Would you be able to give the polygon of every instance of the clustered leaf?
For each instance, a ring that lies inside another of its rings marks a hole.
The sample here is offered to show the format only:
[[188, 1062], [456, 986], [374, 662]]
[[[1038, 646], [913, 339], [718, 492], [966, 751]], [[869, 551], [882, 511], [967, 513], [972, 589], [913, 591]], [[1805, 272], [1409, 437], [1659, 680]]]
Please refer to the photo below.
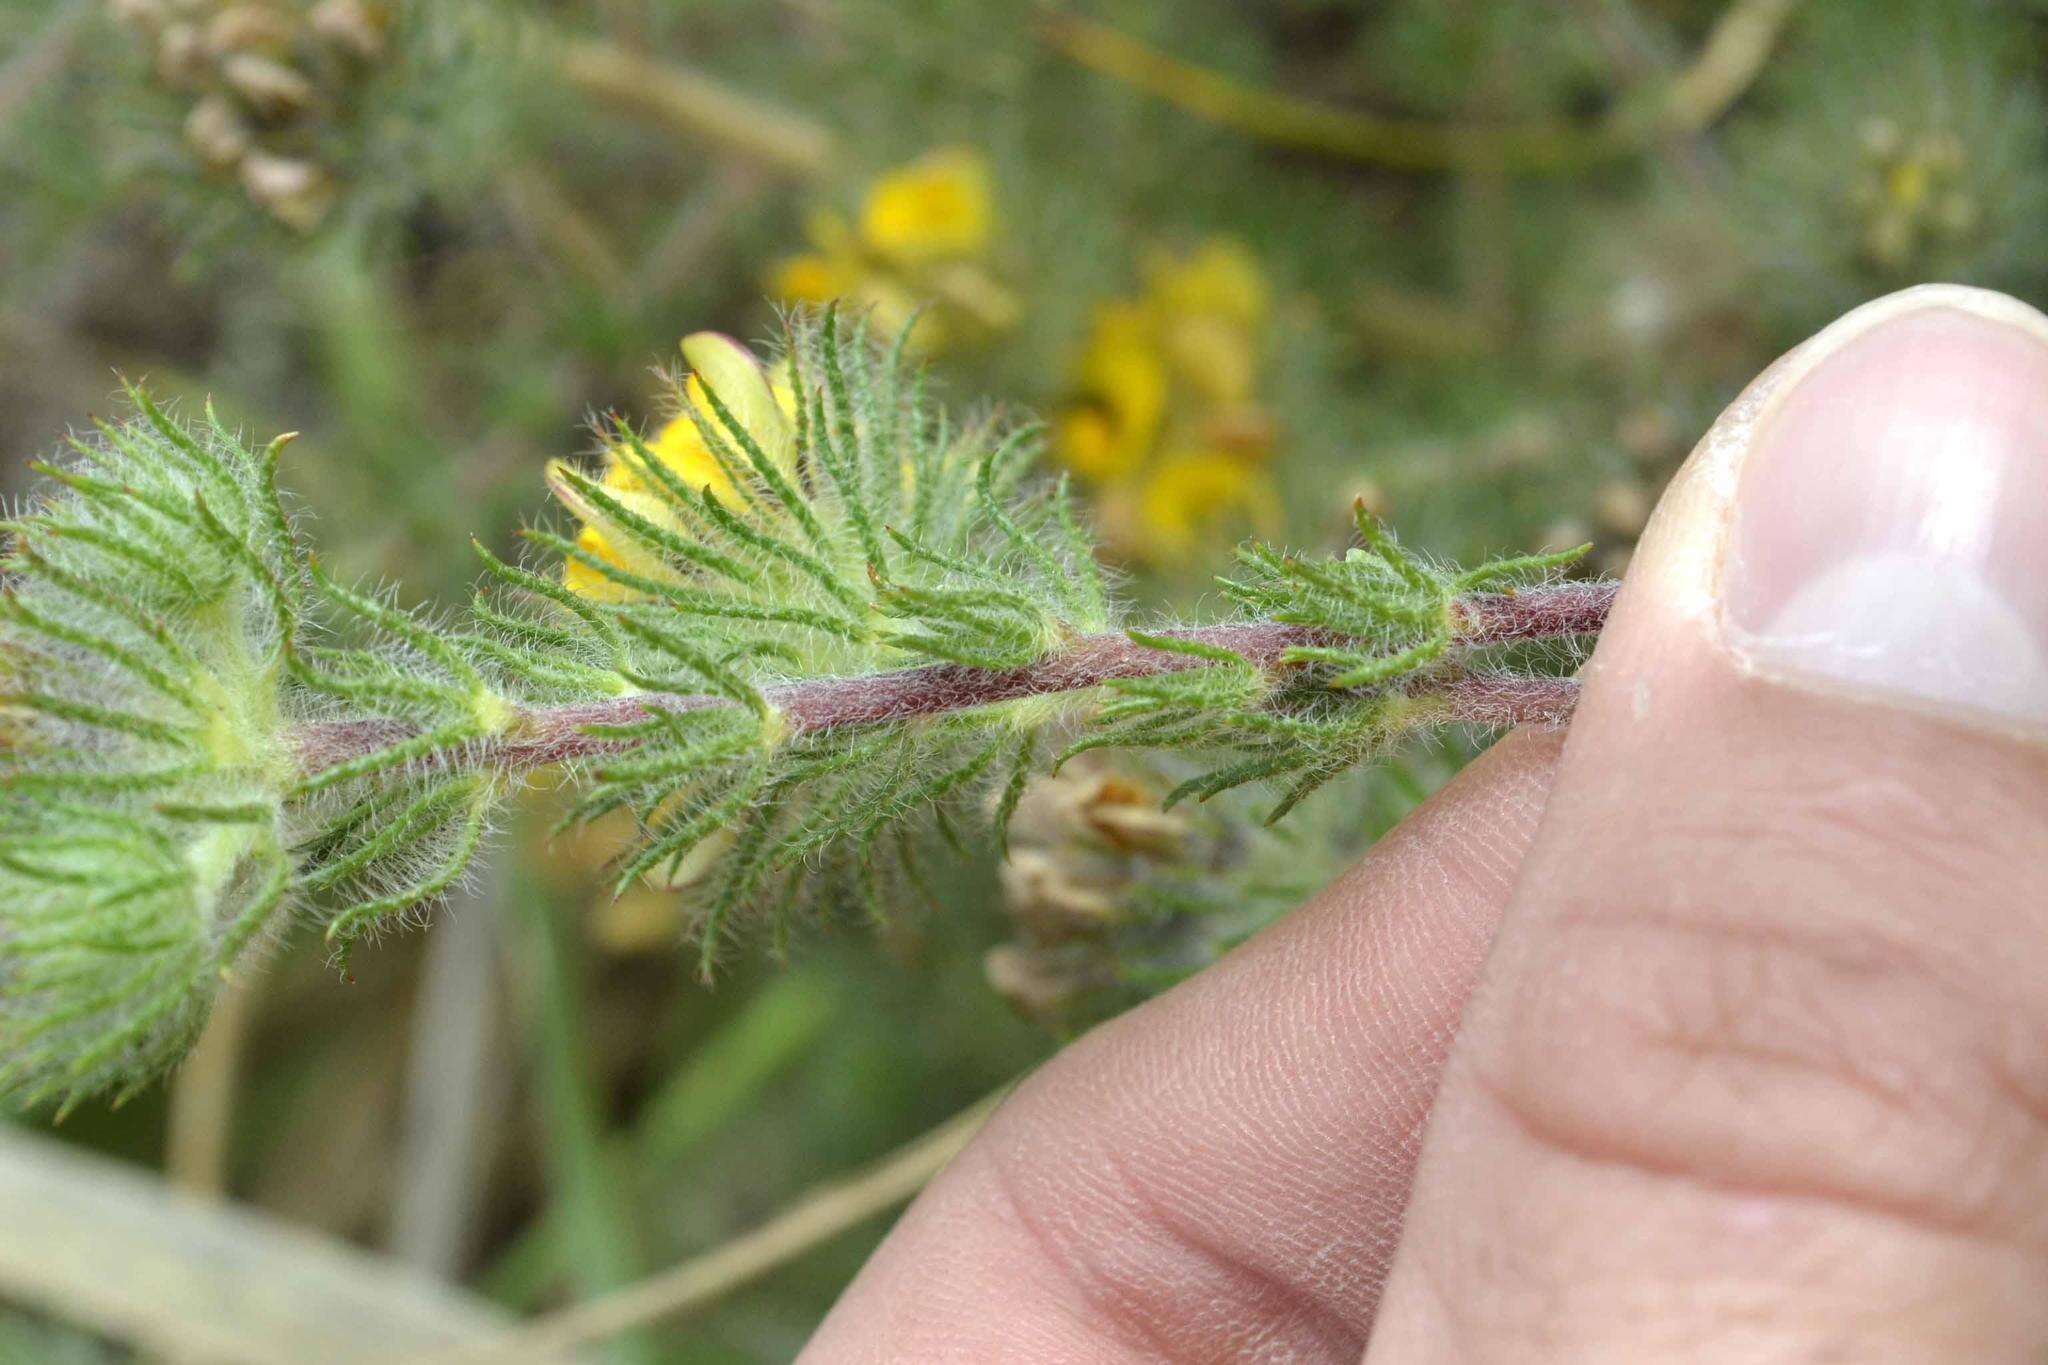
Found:
[[602, 479], [558, 465], [557, 489], [585, 523], [577, 538], [537, 529], [529, 537], [604, 587], [569, 601], [533, 571], [489, 560], [500, 580], [554, 598], [626, 689], [728, 702], [681, 711], [658, 707], [602, 731], [627, 751], [591, 764], [575, 819], [626, 809], [638, 819], [643, 840], [616, 871], [621, 889], [642, 876], [691, 889], [703, 968], [709, 971], [736, 915], [753, 906], [831, 905], [879, 920], [916, 878], [920, 842], [948, 805], [962, 805], [1016, 747], [1021, 707], [813, 730], [770, 703], [776, 689], [813, 679], [861, 677], [928, 663], [996, 670], [1025, 666], [1070, 637], [1109, 626], [1107, 596], [1065, 487], [1024, 488], [1039, 432], [986, 416], [956, 429], [904, 376], [901, 339], [885, 351], [832, 313], [793, 321], [787, 338], [792, 439], [783, 458], [767, 378], [732, 363], [737, 348], [692, 338], [700, 369], [682, 400], [722, 478], [692, 488], [629, 427], [616, 425], [610, 445], [631, 479]]
[[[136, 416], [71, 439], [69, 462], [37, 467], [55, 486], [29, 513], [11, 522], [0, 638], [0, 1090], [33, 1099], [127, 1092], [180, 1057], [203, 1022], [221, 981], [249, 963], [294, 908], [318, 919], [338, 949], [453, 886], [480, 844], [501, 780], [488, 766], [464, 770], [448, 757], [505, 729], [518, 699], [497, 686], [529, 665], [499, 640], [441, 629], [331, 579], [303, 550], [275, 484], [284, 437], [253, 451], [207, 411], [195, 422], [176, 421], [139, 388], [129, 390]], [[364, 739], [345, 759], [309, 771], [297, 742], [303, 726], [327, 722], [361, 726]]]
[[[1552, 572], [1559, 556], [1457, 571], [1426, 564], [1361, 518], [1362, 548], [1318, 564], [1252, 546], [1228, 590], [1249, 620], [1286, 633], [1286, 649], [1257, 658], [1185, 629], [1117, 637], [1114, 605], [1066, 486], [1028, 477], [1040, 433], [987, 412], [957, 425], [930, 403], [902, 355], [832, 312], [789, 320], [779, 371], [708, 333], [684, 343], [696, 373], [676, 398], [702, 441], [703, 467], [675, 465], [625, 422], [612, 423], [607, 471], [552, 465], [548, 482], [582, 524], [574, 536], [533, 528], [541, 563], [512, 563], [477, 547], [492, 585], [458, 622], [437, 621], [331, 577], [307, 551], [275, 486], [280, 440], [253, 450], [212, 416], [177, 421], [134, 390], [135, 416], [78, 439], [37, 502], [12, 524], [0, 633], [0, 1091], [28, 1100], [128, 1092], [174, 1063], [199, 1029], [221, 978], [244, 968], [291, 914], [318, 922], [337, 952], [423, 909], [463, 876], [503, 795], [531, 768], [565, 764], [578, 793], [571, 819], [629, 811], [641, 836], [615, 869], [620, 888], [645, 878], [686, 896], [706, 972], [746, 917], [764, 921], [779, 944], [801, 906], [876, 920], [919, 892], [933, 840], [958, 844], [957, 819], [993, 809], [1000, 828], [1045, 756], [1116, 743], [1227, 754], [1175, 794], [1205, 796], [1260, 778], [1288, 783], [1280, 808], [1431, 719], [1431, 684], [1473, 664], [1456, 603]], [[1181, 656], [1171, 670], [1129, 666], [1143, 647]], [[1096, 673], [1062, 671], [1080, 656], [1116, 664]]]
[[177, 1060], [202, 1023], [220, 977], [268, 934], [289, 893], [296, 836], [283, 807], [297, 774], [282, 741], [278, 671], [304, 587], [289, 525], [275, 498], [273, 474], [282, 440], [256, 453], [237, 445], [209, 414], [190, 431], [133, 390], [136, 417], [72, 440], [67, 464], [38, 466], [57, 488], [35, 511], [13, 522], [0, 622], [0, 1089], [32, 1098], [129, 1090]]
[[1168, 809], [1190, 796], [1204, 800], [1253, 781], [1285, 784], [1280, 800], [1266, 818], [1271, 825], [1327, 781], [1385, 754], [1402, 736], [1446, 721], [1431, 685], [1470, 669], [1490, 645], [1465, 636], [1458, 605], [1475, 594], [1513, 592], [1554, 573], [1584, 554], [1585, 546], [1552, 554], [1499, 559], [1469, 570], [1440, 567], [1410, 552], [1360, 505], [1353, 509], [1360, 544], [1332, 561], [1311, 561], [1255, 543], [1239, 548], [1242, 576], [1218, 581], [1248, 618], [1304, 627], [1312, 642], [1287, 645], [1279, 654], [1280, 669], [1269, 669], [1229, 647], [1132, 631], [1132, 639], [1152, 648], [1199, 656], [1209, 666], [1108, 684], [1116, 696], [1095, 713], [1091, 730], [1067, 748], [1063, 758], [1099, 747], [1202, 748], [1237, 756], [1182, 782], [1164, 798]]

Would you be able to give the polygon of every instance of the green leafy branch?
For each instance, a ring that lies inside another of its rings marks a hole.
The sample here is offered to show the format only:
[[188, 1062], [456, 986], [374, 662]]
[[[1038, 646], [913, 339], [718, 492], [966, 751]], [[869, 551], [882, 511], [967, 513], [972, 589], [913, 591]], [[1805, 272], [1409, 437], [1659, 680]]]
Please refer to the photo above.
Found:
[[687, 898], [705, 972], [747, 916], [780, 941], [806, 906], [878, 919], [919, 891], [934, 838], [962, 844], [961, 822], [992, 811], [997, 834], [1033, 774], [1090, 748], [1131, 745], [1214, 756], [1172, 799], [1203, 798], [1254, 781], [1278, 785], [1276, 819], [1318, 786], [1420, 729], [1562, 718], [1576, 696], [1570, 679], [1514, 667], [1518, 642], [1596, 632], [1612, 586], [1557, 578], [1570, 554], [1508, 559], [1461, 571], [1423, 560], [1359, 512], [1359, 546], [1332, 559], [1241, 549], [1225, 621], [1128, 630], [1065, 483], [1030, 479], [1037, 430], [985, 413], [959, 423], [932, 405], [902, 357], [830, 314], [792, 320], [775, 372], [733, 341], [701, 334], [684, 345], [695, 376], [677, 395], [701, 439], [689, 465], [616, 422], [604, 471], [554, 465], [548, 482], [583, 525], [574, 537], [534, 528], [539, 563], [511, 563], [478, 548], [490, 585], [457, 620], [425, 616], [331, 577], [308, 550], [275, 480], [285, 437], [253, 450], [208, 412], [181, 421], [132, 389], [133, 416], [74, 439], [37, 500], [12, 522], [0, 631], [0, 1087], [25, 1099], [130, 1093], [183, 1055], [218, 987], [298, 917], [317, 923], [338, 952], [421, 911], [461, 878], [523, 772], [562, 766], [577, 791], [571, 819], [629, 811], [641, 836], [615, 869], [618, 887], [651, 878]]

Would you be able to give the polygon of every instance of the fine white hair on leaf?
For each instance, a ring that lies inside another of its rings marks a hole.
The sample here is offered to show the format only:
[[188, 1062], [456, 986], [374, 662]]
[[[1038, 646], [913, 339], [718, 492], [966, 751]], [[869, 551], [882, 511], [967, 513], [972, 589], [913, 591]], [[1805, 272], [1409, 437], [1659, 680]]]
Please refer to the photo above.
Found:
[[1331, 559], [1248, 544], [1220, 589], [1230, 604], [1218, 623], [1134, 631], [1067, 486], [1031, 476], [1043, 432], [988, 408], [957, 424], [932, 405], [893, 341], [832, 310], [788, 315], [776, 365], [706, 333], [684, 343], [701, 374], [674, 382], [678, 426], [658, 453], [628, 424], [604, 427], [602, 469], [552, 462], [545, 478], [578, 527], [531, 526], [528, 552], [508, 560], [477, 548], [487, 583], [467, 612], [406, 610], [390, 588], [342, 582], [310, 552], [275, 483], [281, 439], [257, 448], [204, 412], [174, 417], [131, 388], [132, 417], [78, 437], [12, 517], [0, 616], [0, 1096], [32, 1101], [130, 1093], [183, 1055], [225, 976], [250, 968], [290, 921], [317, 926], [343, 967], [354, 944], [417, 923], [467, 876], [505, 798], [535, 768], [562, 771], [574, 820], [623, 813], [638, 834], [611, 871], [620, 890], [646, 880], [685, 898], [700, 967], [709, 974], [743, 928], [783, 939], [804, 914], [878, 922], [930, 896], [930, 862], [965, 847], [962, 822], [1007, 819], [1031, 774], [1093, 748], [1142, 747], [1176, 755], [1173, 804], [1260, 783], [1280, 793], [1271, 818], [1420, 729], [1562, 716], [1575, 694], [1545, 669], [1544, 642], [1598, 630], [1612, 587], [1555, 580], [1568, 555], [1503, 559], [1465, 571], [1412, 553], [1361, 511], [1357, 546]]

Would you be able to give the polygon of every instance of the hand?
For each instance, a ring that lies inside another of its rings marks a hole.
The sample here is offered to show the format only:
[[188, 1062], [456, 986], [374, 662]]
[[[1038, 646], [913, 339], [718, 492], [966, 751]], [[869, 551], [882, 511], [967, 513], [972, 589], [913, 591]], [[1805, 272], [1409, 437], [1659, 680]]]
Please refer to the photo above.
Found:
[[2001, 296], [1936, 286], [1863, 307], [1775, 365], [1719, 420], [1665, 496], [1592, 663], [1569, 735], [1510, 735], [1325, 894], [1200, 977], [1083, 1039], [1033, 1077], [911, 1210], [825, 1323], [804, 1359], [819, 1362], [1923, 1360], [2036, 1361], [2048, 1354], [2048, 458], [2048, 320]]

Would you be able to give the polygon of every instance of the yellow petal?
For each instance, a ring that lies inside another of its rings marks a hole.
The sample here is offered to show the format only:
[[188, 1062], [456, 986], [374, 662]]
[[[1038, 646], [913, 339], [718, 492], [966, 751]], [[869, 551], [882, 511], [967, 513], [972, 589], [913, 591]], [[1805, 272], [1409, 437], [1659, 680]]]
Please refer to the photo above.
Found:
[[1254, 334], [1235, 323], [1215, 315], [1177, 317], [1163, 326], [1163, 344], [1176, 374], [1201, 401], [1217, 405], [1238, 405], [1248, 402], [1255, 391], [1260, 353]]
[[[607, 511], [579, 493], [564, 475], [562, 461], [550, 461], [547, 471], [549, 488], [562, 503], [586, 522], [576, 541], [577, 547], [610, 565], [647, 578], [674, 581], [677, 571], [661, 554], [637, 544], [629, 530]], [[683, 528], [667, 502], [656, 494], [639, 487], [622, 487], [608, 476], [604, 489], [611, 499], [639, 520], [675, 533]], [[564, 563], [564, 582], [574, 590], [598, 600], [626, 600], [635, 594], [607, 578], [597, 568], [573, 558]]]
[[577, 490], [568, 476], [568, 472], [571, 467], [567, 462], [557, 459], [550, 459], [544, 467], [544, 482], [554, 497], [581, 520], [588, 521], [594, 518], [597, 510]]
[[[723, 503], [732, 501], [733, 483], [710, 449], [697, 423], [686, 410], [670, 418], [641, 442], [648, 455], [693, 492], [707, 490]], [[616, 494], [651, 495], [657, 485], [642, 469], [640, 457], [623, 441], [611, 446], [604, 486]], [[703, 400], [703, 391], [693, 376], [685, 384], [686, 401], [696, 404], [709, 420], [716, 420]]]
[[858, 283], [856, 273], [844, 262], [813, 252], [790, 256], [777, 263], [769, 273], [768, 290], [778, 298], [791, 303], [823, 304], [850, 292]]
[[[617, 602], [629, 600], [635, 595], [583, 561], [568, 557], [563, 563], [563, 583], [568, 590], [589, 600], [600, 602]], [[617, 567], [624, 567], [616, 553], [596, 527], [585, 526], [579, 534], [575, 543], [579, 549]]]
[[1278, 493], [1264, 471], [1226, 453], [1200, 450], [1176, 453], [1163, 458], [1148, 477], [1141, 498], [1139, 517], [1146, 552], [1162, 560], [1184, 559], [1248, 528], [1267, 533], [1278, 531], [1282, 518]]
[[700, 331], [683, 339], [682, 352], [694, 371], [691, 382], [702, 387], [690, 395], [708, 421], [718, 422], [708, 404], [701, 403], [701, 388], [709, 388], [741, 428], [781, 470], [790, 469], [794, 456], [794, 433], [762, 364], [750, 350], [725, 334]]
[[1090, 481], [1106, 482], [1125, 472], [1128, 462], [1123, 460], [1112, 418], [1103, 408], [1078, 404], [1061, 415], [1055, 428], [1053, 446], [1056, 458], [1066, 467]]
[[[570, 466], [562, 460], [550, 460], [545, 467], [545, 479], [552, 496], [585, 523], [577, 541], [579, 547], [618, 567], [646, 576], [663, 577], [669, 572], [661, 559], [633, 545], [628, 536], [611, 534], [619, 528], [611, 514], [584, 495], [565, 474]], [[677, 523], [663, 502], [635, 481], [629, 483], [614, 469], [600, 483], [612, 500], [641, 519], [672, 530]], [[571, 569], [609, 585], [597, 571], [572, 559], [565, 567], [565, 576]]]
[[987, 248], [993, 213], [988, 168], [981, 157], [967, 148], [940, 149], [876, 179], [860, 210], [860, 236], [868, 249], [901, 265], [912, 265], [977, 256]]
[[1269, 306], [1269, 289], [1258, 259], [1244, 244], [1228, 237], [1209, 240], [1186, 257], [1157, 256], [1149, 264], [1150, 296], [1156, 306], [1167, 315], [1210, 316], [1249, 329], [1263, 326]]
[[[733, 492], [732, 482], [710, 450], [693, 418], [686, 411], [671, 418], [642, 442], [648, 454], [692, 491], [709, 490], [715, 498], [729, 502]], [[609, 491], [646, 495], [651, 492], [650, 480], [642, 474], [637, 456], [623, 443], [613, 448], [611, 465], [604, 482]], [[709, 408], [700, 409], [709, 417]]]
[[769, 372], [769, 385], [786, 422], [795, 423], [797, 415], [797, 400], [793, 363], [785, 356], [778, 360]]
[[1099, 310], [1087, 345], [1076, 368], [1076, 382], [1081, 394], [1056, 432], [1055, 453], [1075, 471], [1099, 482], [1133, 473], [1152, 451], [1164, 421], [1167, 398], [1167, 372], [1154, 329], [1142, 309], [1130, 304], [1111, 304]]

